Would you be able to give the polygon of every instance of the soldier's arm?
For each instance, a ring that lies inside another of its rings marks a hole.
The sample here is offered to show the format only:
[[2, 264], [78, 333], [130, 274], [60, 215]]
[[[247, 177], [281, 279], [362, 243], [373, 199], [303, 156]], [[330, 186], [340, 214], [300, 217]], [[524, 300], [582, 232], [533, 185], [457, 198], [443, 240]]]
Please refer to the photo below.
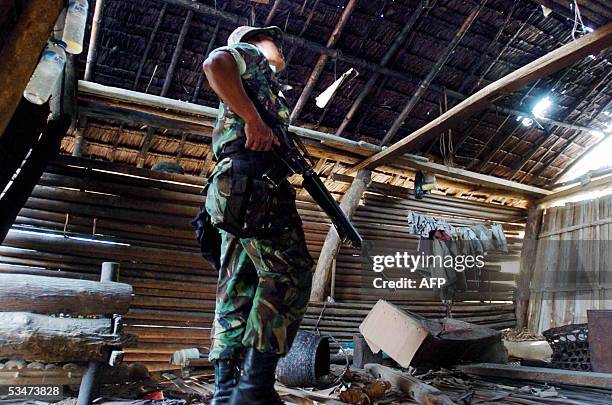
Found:
[[252, 150], [259, 151], [266, 151], [270, 150], [273, 144], [278, 144], [278, 141], [270, 129], [262, 120], [255, 106], [246, 93], [241, 80], [238, 65], [230, 53], [222, 51], [218, 51], [210, 54], [203, 64], [203, 70], [211, 87], [215, 92], [223, 101], [233, 111], [245, 121], [246, 142], [245, 147]]

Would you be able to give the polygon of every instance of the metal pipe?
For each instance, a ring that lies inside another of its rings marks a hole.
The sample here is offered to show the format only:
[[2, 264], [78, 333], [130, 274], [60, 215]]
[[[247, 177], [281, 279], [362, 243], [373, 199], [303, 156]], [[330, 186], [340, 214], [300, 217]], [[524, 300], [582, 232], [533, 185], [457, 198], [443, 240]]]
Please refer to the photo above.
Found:
[[[101, 362], [90, 362], [82, 378], [77, 399], [77, 405], [90, 405], [93, 401], [97, 393], [99, 376], [102, 364]], [[102, 265], [100, 281], [105, 282], [115, 281], [118, 279], [119, 269], [119, 263], [111, 262], [103, 262]]]

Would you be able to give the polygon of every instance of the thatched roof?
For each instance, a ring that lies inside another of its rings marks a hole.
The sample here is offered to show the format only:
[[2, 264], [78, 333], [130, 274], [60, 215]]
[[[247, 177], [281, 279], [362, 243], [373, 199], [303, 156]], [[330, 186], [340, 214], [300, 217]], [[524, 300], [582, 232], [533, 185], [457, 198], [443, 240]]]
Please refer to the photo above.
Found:
[[[398, 140], [439, 115], [443, 97], [440, 88], [467, 95], [571, 40], [573, 21], [557, 12], [544, 17], [538, 1], [489, 0], [394, 138]], [[512, 115], [489, 110], [452, 129], [454, 144], [453, 161], [456, 166], [536, 185], [547, 184], [598, 138], [589, 132], [546, 125], [525, 127]], [[165, 7], [162, 1], [106, 0], [97, 62], [93, 80], [103, 84], [160, 95], [187, 10], [169, 1]], [[413, 80], [380, 75], [342, 136], [378, 143], [417, 89], [419, 81], [427, 76], [469, 14], [478, 6], [479, 1], [431, 0], [387, 66]], [[550, 117], [566, 123], [601, 129], [610, 118], [606, 113], [612, 97], [609, 81], [611, 49], [608, 49], [495, 102], [499, 106], [528, 112], [542, 95], [550, 94], [553, 100]], [[422, 1], [360, 0], [333, 48], [345, 55], [378, 64]], [[219, 101], [201, 75], [200, 66], [213, 39], [213, 47], [224, 45], [229, 34], [236, 26], [206, 14], [194, 13], [166, 96], [215, 107]], [[349, 0], [276, 0], [278, 6], [270, 21], [289, 33], [320, 45], [326, 44]], [[369, 70], [358, 68], [359, 75], [341, 88], [324, 111], [315, 106], [314, 97], [354, 64], [329, 58], [296, 124], [335, 132], [372, 74]], [[87, 146], [84, 155], [135, 164], [145, 137], [144, 129], [123, 127], [122, 131], [92, 120], [86, 131]], [[159, 158], [179, 155], [188, 172], [199, 174], [209, 153], [199, 138], [179, 133], [157, 131], [144, 166], [149, 167]], [[282, 79], [292, 89], [285, 92], [293, 104], [298, 99], [321, 54], [312, 50], [287, 46], [284, 54], [292, 56]], [[258, 25], [263, 25], [275, 3], [263, 4], [247, 0], [231, 1], [198, 1], [241, 17]], [[577, 1], [585, 24], [594, 29], [612, 20], [612, 11], [607, 0]], [[165, 11], [144, 64], [139, 65], [162, 7]], [[418, 152], [443, 161], [438, 142]], [[544, 1], [556, 11], [571, 13], [564, 1]], [[68, 138], [63, 145], [68, 152], [72, 142]], [[447, 100], [451, 106], [458, 101], [450, 96]], [[137, 73], [142, 66], [142, 74], [134, 86]], [[525, 157], [531, 158], [517, 171]], [[84, 66], [85, 51], [80, 60]]]

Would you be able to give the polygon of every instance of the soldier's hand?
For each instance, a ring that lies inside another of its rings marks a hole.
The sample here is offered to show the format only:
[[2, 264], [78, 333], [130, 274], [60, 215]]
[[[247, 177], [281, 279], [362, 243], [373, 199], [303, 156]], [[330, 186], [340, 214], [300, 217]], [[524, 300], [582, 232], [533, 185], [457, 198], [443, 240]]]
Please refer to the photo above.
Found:
[[263, 152], [268, 151], [272, 148], [273, 145], [281, 145], [271, 129], [265, 124], [261, 118], [259, 118], [245, 123], [245, 129], [246, 139], [245, 148], [250, 150]]

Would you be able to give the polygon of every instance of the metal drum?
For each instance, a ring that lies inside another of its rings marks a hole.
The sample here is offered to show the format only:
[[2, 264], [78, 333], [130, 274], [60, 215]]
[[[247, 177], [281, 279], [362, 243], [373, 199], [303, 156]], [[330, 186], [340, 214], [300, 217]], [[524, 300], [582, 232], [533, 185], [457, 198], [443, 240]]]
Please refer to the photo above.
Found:
[[314, 387], [318, 385], [322, 378], [328, 376], [330, 372], [330, 350], [328, 338], [307, 331], [299, 330], [291, 348], [287, 355], [280, 359], [276, 371], [276, 379], [287, 386]]

